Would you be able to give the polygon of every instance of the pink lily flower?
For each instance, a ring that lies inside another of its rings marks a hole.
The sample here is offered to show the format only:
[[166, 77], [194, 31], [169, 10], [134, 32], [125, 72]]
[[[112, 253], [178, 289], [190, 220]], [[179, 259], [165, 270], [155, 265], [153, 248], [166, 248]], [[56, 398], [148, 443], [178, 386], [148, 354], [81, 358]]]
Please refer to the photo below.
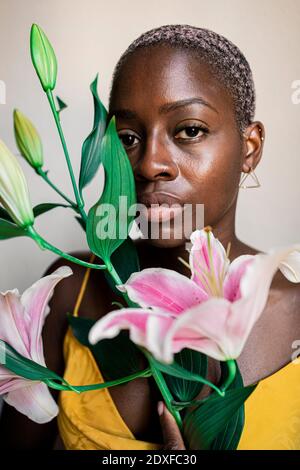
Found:
[[[52, 296], [54, 288], [58, 282], [72, 274], [72, 270], [67, 265], [59, 268], [51, 274], [40, 279], [20, 295], [17, 289], [0, 292], [0, 339], [7, 343], [23, 356], [36, 362], [42, 366], [46, 366], [43, 353], [42, 330], [45, 319], [50, 310], [48, 303]], [[10, 371], [4, 365], [0, 367], [0, 394], [7, 403], [37, 423], [44, 423], [53, 419], [58, 413], [58, 408], [45, 383], [26, 379], [17, 375]]]
[[222, 244], [215, 238], [209, 228], [192, 232], [191, 238], [192, 246], [189, 258], [189, 263], [192, 275], [190, 279], [174, 271], [160, 268], [148, 268], [132, 274], [126, 283], [117, 287], [122, 291], [126, 291], [131, 300], [139, 304], [142, 308], [125, 308], [113, 311], [99, 320], [90, 330], [89, 341], [94, 344], [104, 338], [114, 337], [123, 329], [129, 329], [131, 340], [150, 351], [156, 359], [166, 363], [173, 363], [173, 354], [185, 348], [195, 349], [221, 361], [235, 359], [239, 356], [254, 325], [262, 313], [266, 304], [272, 279], [278, 268], [292, 282], [300, 282], [300, 244], [254, 255], [243, 255], [230, 262]]

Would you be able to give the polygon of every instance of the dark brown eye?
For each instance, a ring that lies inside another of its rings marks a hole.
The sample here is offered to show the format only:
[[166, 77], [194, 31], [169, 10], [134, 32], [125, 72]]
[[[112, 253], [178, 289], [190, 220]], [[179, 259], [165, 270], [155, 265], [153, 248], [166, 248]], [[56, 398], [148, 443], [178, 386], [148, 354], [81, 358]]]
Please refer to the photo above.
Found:
[[122, 142], [125, 148], [129, 148], [137, 144], [138, 140], [137, 136], [135, 134], [127, 133], [123, 132], [125, 133], [120, 133], [118, 134], [120, 139]]
[[176, 137], [185, 140], [191, 140], [191, 139], [199, 137], [204, 134], [207, 133], [207, 129], [201, 126], [196, 125], [198, 126], [186, 126], [177, 132]]

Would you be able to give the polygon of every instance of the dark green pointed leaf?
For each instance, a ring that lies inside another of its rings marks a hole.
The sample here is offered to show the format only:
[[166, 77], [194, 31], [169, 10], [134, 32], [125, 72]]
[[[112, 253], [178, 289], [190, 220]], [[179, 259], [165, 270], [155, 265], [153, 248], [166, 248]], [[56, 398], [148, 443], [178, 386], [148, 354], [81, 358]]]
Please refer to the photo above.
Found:
[[101, 142], [105, 132], [106, 126], [107, 112], [98, 95], [97, 89], [98, 75], [97, 75], [94, 81], [91, 83], [90, 88], [93, 96], [94, 108], [94, 119], [93, 128], [91, 132], [84, 142], [82, 148], [81, 166], [79, 180], [79, 190], [82, 195], [82, 190], [93, 178], [101, 162]]
[[55, 208], [60, 207], [69, 207], [69, 206], [65, 204], [55, 203], [41, 203], [33, 208], [33, 212], [35, 217], [36, 217], [45, 213]]
[[246, 400], [254, 390], [256, 386], [241, 387], [241, 378], [238, 372], [237, 377], [226, 392], [225, 396], [221, 397], [214, 392], [208, 400], [198, 407], [188, 411], [185, 416], [183, 423], [185, 440], [188, 444], [190, 450], [207, 450], [213, 448], [223, 449], [224, 448], [236, 448], [241, 434], [243, 423], [243, 418], [241, 414], [237, 415], [237, 413], [243, 405]]
[[79, 342], [90, 349], [97, 363], [100, 370], [106, 381], [115, 380], [134, 373], [143, 370], [143, 365], [142, 361], [143, 355], [133, 342], [129, 339], [129, 335], [127, 331], [121, 331], [117, 337], [109, 339], [104, 339], [100, 341], [95, 345], [91, 345], [88, 340], [89, 329], [95, 324], [95, 320], [85, 318], [75, 317], [69, 314], [68, 316], [68, 320], [74, 335]]
[[12, 222], [8, 220], [0, 218], [0, 240], [4, 240], [7, 239], [21, 236], [25, 236], [27, 235], [26, 231]]
[[128, 210], [136, 204], [136, 198], [134, 178], [132, 168], [130, 162], [123, 146], [118, 136], [115, 121], [115, 117], [113, 116], [102, 140], [101, 149], [102, 161], [105, 173], [105, 183], [103, 192], [98, 202], [89, 210], [87, 225], [87, 239], [90, 249], [107, 264], [112, 254], [124, 241], [127, 237], [135, 217], [135, 213], [128, 215]]
[[[235, 450], [237, 447], [243, 430], [244, 424], [244, 405], [242, 405], [227, 423], [223, 430], [222, 430], [214, 440], [211, 445], [211, 450]], [[234, 381], [229, 388], [230, 389], [243, 388], [243, 382], [242, 377], [237, 366], [237, 372]], [[220, 382], [222, 383], [225, 378], [227, 374], [227, 368], [225, 363], [221, 361], [221, 369], [222, 373]]]
[[56, 98], [58, 106], [58, 113], [59, 113], [63, 110], [67, 108], [67, 104], [60, 98], [57, 95]]
[[[196, 398], [202, 389], [204, 383], [187, 380], [185, 380], [169, 375], [165, 375], [166, 382], [174, 398], [180, 401], [190, 401]], [[201, 376], [205, 378], [207, 374], [207, 356], [197, 351], [186, 348], [174, 356], [175, 362], [185, 369], [193, 373]]]
[[[124, 283], [126, 282], [132, 273], [140, 271], [139, 261], [136, 247], [134, 243], [129, 236], [117, 249], [112, 255], [111, 260], [114, 267], [122, 281]], [[111, 288], [116, 294], [120, 294], [120, 291], [116, 289], [113, 279], [107, 271], [104, 271], [104, 275], [107, 281]]]
[[2, 340], [0, 340], [0, 362], [4, 367], [13, 372], [17, 375], [30, 380], [42, 381], [49, 380], [57, 380], [61, 382], [64, 380], [54, 372], [43, 366], [22, 356], [12, 347]]
[[165, 374], [181, 379], [188, 380], [194, 382], [198, 382], [203, 383], [206, 377], [201, 377], [198, 373], [194, 373], [182, 367], [174, 361], [172, 364], [168, 364], [157, 361], [153, 356], [149, 356], [149, 355], [145, 350], [145, 355], [149, 357], [149, 360], [153, 363], [156, 368]]

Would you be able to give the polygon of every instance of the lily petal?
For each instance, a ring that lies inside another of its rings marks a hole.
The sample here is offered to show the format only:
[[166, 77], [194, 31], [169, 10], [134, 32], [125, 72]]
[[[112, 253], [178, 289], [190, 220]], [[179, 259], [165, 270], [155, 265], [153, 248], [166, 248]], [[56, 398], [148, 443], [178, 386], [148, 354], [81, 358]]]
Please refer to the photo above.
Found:
[[24, 378], [22, 378], [12, 373], [3, 367], [0, 367], [0, 395], [3, 395], [11, 391], [26, 387], [32, 383], [32, 382]]
[[134, 343], [147, 349], [155, 355], [160, 354], [161, 348], [166, 332], [172, 324], [174, 320], [170, 315], [158, 311], [135, 308], [123, 308], [109, 313], [96, 322], [89, 332], [89, 343], [94, 344], [105, 338], [111, 338], [117, 336], [121, 330], [128, 329], [130, 333], [130, 338]]
[[294, 251], [293, 251], [286, 257], [285, 261], [281, 262], [279, 268], [280, 270], [287, 279], [291, 282], [296, 283], [300, 282], [300, 253], [299, 249]]
[[240, 286], [241, 279], [244, 274], [247, 267], [254, 259], [254, 255], [242, 255], [237, 258], [233, 260], [229, 267], [227, 274], [225, 278], [223, 287], [224, 297], [228, 300], [232, 302], [237, 300], [241, 297]]
[[10, 392], [3, 396], [4, 401], [35, 422], [41, 424], [51, 421], [58, 413], [58, 407], [50, 393], [48, 388], [44, 383], [36, 382], [31, 382], [31, 385]]
[[163, 353], [160, 359], [165, 362], [171, 363], [173, 360], [173, 354], [185, 348], [194, 349], [218, 360], [224, 361], [231, 355], [235, 356], [236, 350], [241, 338], [231, 337], [227, 329], [227, 324], [231, 311], [231, 303], [225, 299], [219, 298], [212, 298], [200, 305], [192, 307], [177, 319], [169, 329], [166, 334], [163, 349]]
[[[36, 282], [23, 293], [21, 297], [21, 302], [26, 312], [30, 342], [30, 355], [32, 359], [42, 365], [45, 365], [43, 352], [43, 348], [41, 334], [43, 325], [46, 317], [50, 310], [48, 306], [48, 303], [52, 296], [56, 284], [66, 277], [70, 276], [72, 272], [71, 268], [67, 266], [62, 266], [51, 274], [40, 279]], [[15, 343], [9, 343], [13, 345]]]
[[185, 276], [169, 269], [157, 268], [146, 268], [140, 272], [134, 273], [130, 276], [127, 282], [123, 285], [117, 287], [122, 291], [127, 291], [129, 298], [144, 308], [153, 307], [176, 314], [180, 314], [184, 310], [202, 302], [208, 298], [208, 294], [199, 286]]
[[24, 309], [20, 302], [20, 295], [17, 289], [9, 290], [3, 293], [0, 293], [0, 339], [13, 346], [15, 350], [25, 357], [30, 358], [29, 349], [28, 330], [25, 322]]
[[[214, 237], [212, 232], [207, 233], [205, 230], [196, 230], [191, 235], [190, 239], [192, 243], [189, 259], [189, 263], [191, 267], [192, 273], [191, 279], [195, 282], [205, 291], [210, 295], [216, 295], [215, 289], [221, 292], [223, 281], [229, 265], [229, 261], [224, 248], [220, 241]], [[211, 276], [213, 276], [216, 286], [212, 286]], [[208, 235], [210, 240], [208, 246]]]
[[[241, 335], [246, 341], [251, 330], [263, 311], [267, 302], [270, 288], [272, 280], [276, 272], [287, 260], [291, 260], [290, 256], [295, 250], [300, 249], [300, 245], [296, 245], [270, 251], [267, 253], [261, 253], [254, 256], [253, 262], [248, 265], [245, 274], [241, 277], [240, 290], [241, 295], [240, 299], [232, 303], [232, 313], [229, 327], [233, 329], [238, 330], [237, 334]], [[300, 274], [295, 265], [297, 275], [300, 280]]]

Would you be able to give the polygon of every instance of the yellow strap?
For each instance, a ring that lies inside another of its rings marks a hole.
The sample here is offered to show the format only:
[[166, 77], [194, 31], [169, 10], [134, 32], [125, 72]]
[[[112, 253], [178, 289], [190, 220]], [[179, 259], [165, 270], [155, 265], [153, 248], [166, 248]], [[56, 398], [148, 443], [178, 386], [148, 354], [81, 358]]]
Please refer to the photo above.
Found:
[[[89, 266], [86, 270], [81, 287], [77, 297], [76, 303], [73, 312], [73, 316], [78, 317], [78, 312], [84, 295], [89, 278], [91, 269]], [[92, 254], [89, 261], [92, 264], [95, 258], [95, 254], [93, 252]]]

